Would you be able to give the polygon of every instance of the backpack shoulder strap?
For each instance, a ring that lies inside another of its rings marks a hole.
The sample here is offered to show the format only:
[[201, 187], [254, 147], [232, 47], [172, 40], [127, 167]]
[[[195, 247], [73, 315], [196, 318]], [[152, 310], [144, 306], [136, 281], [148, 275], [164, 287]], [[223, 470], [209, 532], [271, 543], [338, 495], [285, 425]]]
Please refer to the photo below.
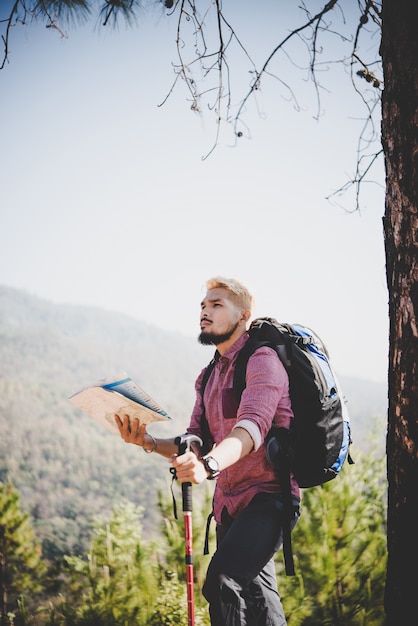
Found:
[[201, 415], [200, 424], [201, 434], [203, 442], [202, 450], [202, 454], [207, 454], [210, 450], [212, 446], [213, 440], [210, 430], [208, 422], [206, 416], [206, 412], [203, 398], [205, 389], [208, 381], [213, 370], [215, 365], [215, 359], [212, 359], [206, 368], [203, 375], [201, 385], [201, 407], [202, 411]]
[[234, 393], [235, 393], [238, 399], [240, 399], [243, 391], [246, 386], [246, 373], [248, 361], [252, 354], [258, 349], [264, 346], [272, 347], [270, 341], [256, 341], [251, 339], [251, 336], [239, 353], [236, 360], [234, 373], [233, 384]]
[[202, 400], [203, 402], [203, 397], [206, 386], [215, 365], [215, 359], [212, 359], [205, 369], [202, 379], [201, 386], [201, 392]]

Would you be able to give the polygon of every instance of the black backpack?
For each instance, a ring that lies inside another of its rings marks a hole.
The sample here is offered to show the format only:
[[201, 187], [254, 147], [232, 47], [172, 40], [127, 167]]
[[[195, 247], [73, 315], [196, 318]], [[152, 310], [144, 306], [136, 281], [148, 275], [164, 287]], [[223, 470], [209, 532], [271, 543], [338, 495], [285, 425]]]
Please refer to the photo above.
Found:
[[[290, 471], [294, 474], [300, 488], [310, 488], [335, 479], [346, 459], [353, 464], [349, 449], [351, 442], [350, 421], [345, 399], [329, 361], [328, 353], [321, 339], [310, 328], [297, 324], [280, 323], [273, 318], [258, 318], [253, 321], [249, 330], [249, 339], [238, 355], [235, 368], [233, 387], [239, 399], [246, 385], [246, 369], [248, 360], [255, 350], [263, 346], [268, 346], [274, 349], [285, 367], [289, 377], [289, 388], [294, 418], [291, 423], [290, 430], [272, 425], [265, 441], [267, 457], [278, 473], [283, 492], [284, 506], [289, 523], [283, 525], [284, 538], [283, 542], [287, 574], [294, 574], [290, 535], [291, 497], [290, 488]], [[213, 362], [206, 369], [202, 382], [202, 396], [213, 367]], [[210, 437], [204, 411], [201, 424], [203, 438]]]

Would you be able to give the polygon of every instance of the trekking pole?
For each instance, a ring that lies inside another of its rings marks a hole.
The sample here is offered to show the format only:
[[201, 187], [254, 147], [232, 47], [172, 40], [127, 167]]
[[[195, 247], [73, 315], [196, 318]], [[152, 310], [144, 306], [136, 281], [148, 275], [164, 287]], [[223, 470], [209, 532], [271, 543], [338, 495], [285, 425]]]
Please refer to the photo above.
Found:
[[[182, 484], [182, 500], [184, 519], [185, 551], [186, 574], [187, 592], [188, 626], [194, 626], [194, 586], [193, 563], [193, 553], [192, 518], [192, 482], [186, 482]], [[202, 441], [198, 436], [191, 434], [185, 434], [176, 438], [176, 442], [178, 446], [178, 454], [180, 455], [190, 451], [190, 445], [194, 442], [202, 446]]]

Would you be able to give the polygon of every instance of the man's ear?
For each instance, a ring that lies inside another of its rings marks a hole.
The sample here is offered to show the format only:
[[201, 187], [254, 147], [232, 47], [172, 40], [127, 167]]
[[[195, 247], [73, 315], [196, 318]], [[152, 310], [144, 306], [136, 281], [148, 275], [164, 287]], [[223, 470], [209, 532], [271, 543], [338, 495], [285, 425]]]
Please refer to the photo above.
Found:
[[246, 323], [248, 322], [251, 316], [251, 311], [249, 310], [243, 310], [241, 314], [241, 320], [242, 320]]

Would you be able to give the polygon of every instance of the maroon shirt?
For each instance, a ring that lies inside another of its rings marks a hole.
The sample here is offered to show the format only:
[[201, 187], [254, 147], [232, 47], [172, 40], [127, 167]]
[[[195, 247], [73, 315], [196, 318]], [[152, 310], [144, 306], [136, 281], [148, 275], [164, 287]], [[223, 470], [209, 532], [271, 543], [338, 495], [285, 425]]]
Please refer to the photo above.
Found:
[[[248, 431], [254, 442], [254, 448], [251, 453], [221, 472], [217, 480], [214, 501], [214, 513], [216, 521], [220, 523], [222, 510], [225, 506], [229, 514], [235, 518], [259, 492], [274, 493], [280, 492], [278, 477], [266, 459], [264, 440], [273, 422], [278, 426], [288, 427], [293, 416], [289, 394], [289, 383], [286, 371], [274, 350], [266, 346], [260, 348], [249, 358], [246, 375], [246, 386], [242, 394], [240, 403], [236, 398], [233, 389], [233, 376], [237, 354], [249, 338], [246, 332], [223, 356], [216, 354], [215, 365], [204, 392], [204, 401], [206, 416], [215, 444], [221, 442], [235, 426], [243, 427]], [[202, 410], [201, 387], [204, 369], [196, 380], [196, 400], [188, 431], [201, 436], [200, 421]], [[293, 476], [291, 480], [292, 494], [300, 498], [299, 488]]]

